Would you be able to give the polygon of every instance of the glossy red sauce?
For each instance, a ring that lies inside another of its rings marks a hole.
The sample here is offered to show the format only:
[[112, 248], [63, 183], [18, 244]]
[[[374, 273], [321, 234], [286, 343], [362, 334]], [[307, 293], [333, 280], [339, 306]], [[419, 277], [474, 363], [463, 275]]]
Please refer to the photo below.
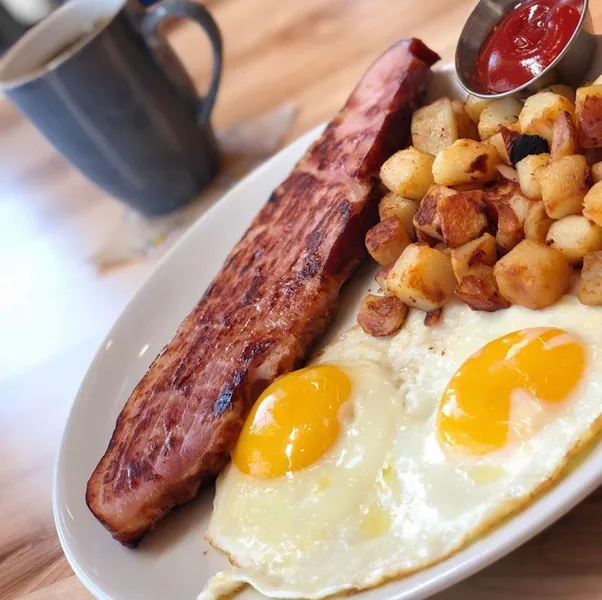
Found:
[[480, 83], [487, 91], [497, 93], [512, 90], [528, 82], [539, 74], [555, 60], [568, 43], [578, 26], [583, 8], [583, 0], [527, 0], [519, 3], [505, 15], [492, 30], [480, 49], [477, 64], [477, 77]]

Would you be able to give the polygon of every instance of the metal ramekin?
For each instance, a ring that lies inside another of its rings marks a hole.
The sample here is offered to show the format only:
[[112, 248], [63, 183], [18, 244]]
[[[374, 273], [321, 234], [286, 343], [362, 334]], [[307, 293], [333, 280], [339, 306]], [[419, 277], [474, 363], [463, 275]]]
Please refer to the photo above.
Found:
[[495, 93], [487, 92], [476, 80], [476, 67], [479, 51], [488, 34], [505, 13], [518, 4], [517, 0], [480, 0], [468, 19], [461, 33], [456, 50], [455, 61], [457, 77], [463, 88], [469, 93], [482, 98], [500, 98], [520, 92], [528, 95], [555, 83], [565, 83], [575, 87], [582, 83], [594, 56], [596, 42], [589, 10], [589, 0], [583, 0], [583, 11], [578, 25], [569, 42], [556, 59], [535, 78], [521, 86], [507, 92]]

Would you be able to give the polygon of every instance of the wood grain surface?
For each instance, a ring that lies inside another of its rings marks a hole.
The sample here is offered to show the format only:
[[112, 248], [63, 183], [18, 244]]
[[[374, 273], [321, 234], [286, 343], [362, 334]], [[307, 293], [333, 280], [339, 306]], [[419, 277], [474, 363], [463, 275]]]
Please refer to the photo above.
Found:
[[[0, 100], [0, 598], [82, 600], [91, 598], [73, 574], [61, 550], [53, 524], [51, 501], [52, 470], [65, 419], [82, 377], [104, 335], [152, 269], [151, 260], [99, 274], [89, 260], [122, 215], [122, 208], [74, 171], [5, 100]], [[339, 108], [364, 70], [377, 55], [398, 38], [419, 36], [448, 60], [452, 58], [458, 34], [475, 0], [214, 0], [208, 3], [223, 31], [226, 51], [225, 74], [214, 119], [218, 126], [236, 123], [293, 99], [300, 111], [289, 140], [329, 117]], [[485, 571], [438, 596], [438, 600], [527, 598], [588, 600], [602, 597], [602, 492], [598, 492], [542, 535]], [[209, 47], [196, 27], [186, 24], [171, 31], [172, 41], [202, 89], [208, 79]], [[591, 6], [595, 24], [602, 31], [602, 1]]]

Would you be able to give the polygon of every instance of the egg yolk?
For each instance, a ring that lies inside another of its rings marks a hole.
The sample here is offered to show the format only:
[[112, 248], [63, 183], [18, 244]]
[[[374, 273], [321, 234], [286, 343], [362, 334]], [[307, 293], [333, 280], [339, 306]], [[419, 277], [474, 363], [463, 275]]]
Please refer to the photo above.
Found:
[[441, 399], [438, 414], [438, 430], [440, 437], [448, 446], [473, 454], [484, 454], [501, 448], [507, 443], [511, 426], [528, 435], [533, 427], [533, 419], [525, 414], [523, 423], [512, 422], [513, 403], [519, 401], [527, 392], [545, 411], [566, 400], [577, 387], [586, 369], [586, 354], [583, 344], [575, 336], [557, 328], [537, 328], [518, 331], [492, 341], [468, 359], [453, 376]]
[[260, 478], [274, 478], [305, 468], [319, 459], [335, 442], [341, 430], [337, 416], [341, 405], [349, 399], [351, 390], [350, 380], [344, 371], [334, 365], [320, 365], [307, 368], [285, 375], [271, 384], [256, 402], [246, 421], [233, 454], [233, 460], [238, 469], [245, 473]]

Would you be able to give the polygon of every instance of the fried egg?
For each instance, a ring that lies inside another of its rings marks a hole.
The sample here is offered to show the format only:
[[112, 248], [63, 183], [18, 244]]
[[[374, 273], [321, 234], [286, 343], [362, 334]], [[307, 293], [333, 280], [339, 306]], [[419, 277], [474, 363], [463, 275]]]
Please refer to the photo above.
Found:
[[269, 597], [319, 599], [336, 593], [372, 587], [390, 578], [402, 576], [442, 560], [522, 506], [558, 478], [570, 457], [602, 427], [602, 345], [601, 310], [581, 305], [575, 298], [567, 297], [557, 304], [537, 313], [517, 306], [492, 314], [472, 311], [462, 304], [447, 305], [442, 323], [425, 328], [421, 312], [413, 312], [398, 335], [388, 338], [372, 338], [355, 327], [326, 349], [309, 368], [292, 373], [274, 382], [259, 399], [246, 422], [231, 464], [218, 479], [214, 510], [206, 535], [213, 545], [227, 553], [235, 567], [212, 578], [199, 598], [206, 600], [230, 594], [247, 583]]

